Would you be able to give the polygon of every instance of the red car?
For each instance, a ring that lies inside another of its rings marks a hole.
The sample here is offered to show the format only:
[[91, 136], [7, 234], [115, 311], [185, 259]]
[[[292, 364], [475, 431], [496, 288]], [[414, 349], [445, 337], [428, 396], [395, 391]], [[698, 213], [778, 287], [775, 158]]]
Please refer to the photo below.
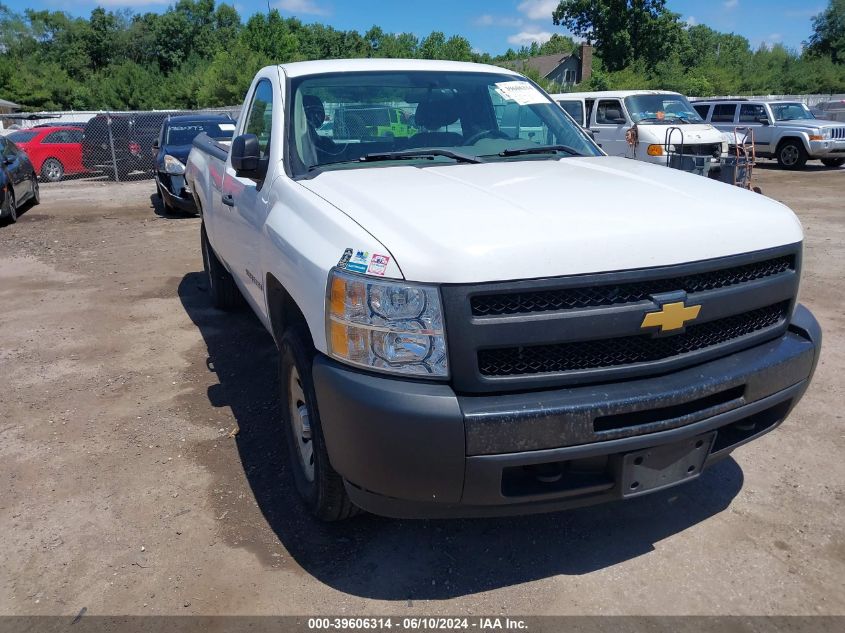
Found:
[[53, 182], [61, 180], [66, 175], [85, 173], [89, 171], [82, 165], [82, 147], [83, 127], [57, 125], [53, 126], [38, 127], [14, 132], [7, 137], [20, 148], [26, 152], [41, 180]]

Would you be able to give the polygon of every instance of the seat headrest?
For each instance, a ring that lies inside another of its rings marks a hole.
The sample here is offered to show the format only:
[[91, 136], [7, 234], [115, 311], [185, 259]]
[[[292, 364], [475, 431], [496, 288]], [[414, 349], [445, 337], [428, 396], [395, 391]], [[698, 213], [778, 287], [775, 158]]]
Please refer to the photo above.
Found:
[[460, 117], [460, 113], [458, 101], [455, 97], [447, 97], [437, 98], [431, 97], [426, 100], [420, 102], [417, 107], [415, 115], [416, 125], [427, 130], [436, 130], [456, 122]]
[[316, 129], [318, 129], [325, 123], [325, 108], [321, 99], [314, 95], [303, 95], [303, 105], [307, 122]]

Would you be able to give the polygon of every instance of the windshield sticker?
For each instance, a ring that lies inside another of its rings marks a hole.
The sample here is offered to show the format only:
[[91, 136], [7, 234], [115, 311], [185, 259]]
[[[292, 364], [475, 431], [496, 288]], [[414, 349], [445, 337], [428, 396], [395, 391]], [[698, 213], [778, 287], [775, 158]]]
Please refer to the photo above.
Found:
[[356, 251], [355, 254], [346, 265], [346, 269], [355, 272], [362, 273], [366, 273], [367, 271], [370, 253], [366, 251]]
[[526, 81], [509, 81], [507, 82], [500, 82], [495, 84], [495, 90], [501, 97], [507, 100], [516, 102], [520, 105], [528, 105], [548, 103], [548, 100], [530, 83]]
[[218, 126], [221, 131], [229, 131], [233, 132], [235, 129], [235, 124], [231, 123], [220, 123]]
[[387, 267], [390, 260], [389, 256], [378, 254], [373, 254], [366, 273], [374, 275], [384, 276]]
[[348, 263], [352, 257], [353, 251], [351, 248], [346, 248], [342, 256], [338, 262], [337, 267], [342, 269], [346, 268]]

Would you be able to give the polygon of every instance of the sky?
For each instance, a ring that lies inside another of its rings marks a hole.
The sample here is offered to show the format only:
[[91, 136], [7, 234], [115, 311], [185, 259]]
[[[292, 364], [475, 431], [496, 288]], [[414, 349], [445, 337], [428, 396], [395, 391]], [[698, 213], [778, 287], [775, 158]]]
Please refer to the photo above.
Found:
[[[565, 32], [552, 24], [551, 14], [558, 0], [428, 0], [421, 2], [393, 0], [231, 0], [244, 20], [253, 13], [267, 10], [268, 4], [286, 15], [294, 15], [305, 21], [323, 22], [339, 29], [354, 29], [363, 32], [376, 23], [388, 32], [411, 32], [421, 37], [435, 30], [444, 31], [447, 35], [460, 34], [468, 38], [475, 50], [494, 54], [535, 41], [543, 42], [556, 32]], [[749, 39], [753, 47], [780, 43], [797, 50], [810, 35], [812, 16], [824, 10], [828, 0], [668, 0], [667, 6], [689, 24], [705, 24], [717, 30], [737, 33]], [[4, 0], [8, 7], [21, 12], [26, 8], [63, 10], [75, 15], [87, 16], [97, 4], [110, 9], [130, 9], [140, 12], [165, 10], [172, 0]]]

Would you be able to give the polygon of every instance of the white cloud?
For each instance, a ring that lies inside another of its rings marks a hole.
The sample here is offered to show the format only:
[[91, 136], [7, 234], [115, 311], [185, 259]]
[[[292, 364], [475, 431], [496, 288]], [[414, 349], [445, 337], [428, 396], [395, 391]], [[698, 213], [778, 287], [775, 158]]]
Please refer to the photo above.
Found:
[[542, 44], [550, 40], [553, 34], [551, 32], [543, 31], [532, 32], [522, 31], [508, 37], [508, 43], [515, 45], [529, 45], [534, 42]]
[[325, 16], [331, 14], [328, 9], [320, 5], [314, 0], [280, 0], [276, 6], [285, 11], [296, 14], [304, 14]]
[[525, 15], [531, 20], [544, 20], [551, 21], [552, 14], [559, 4], [559, 0], [523, 0], [517, 7], [519, 11]]
[[729, 10], [737, 7], [739, 3], [739, 0], [725, 0], [723, 3], [724, 8]]
[[767, 41], [770, 43], [777, 43], [782, 41], [783, 37], [780, 33], [772, 33], [768, 36]]
[[496, 26], [505, 27], [518, 27], [522, 25], [524, 21], [520, 17], [503, 16], [499, 16], [488, 14], [484, 14], [477, 17], [472, 21], [475, 26], [486, 27], [492, 27]]
[[685, 21], [686, 26], [689, 27], [695, 26], [698, 24], [698, 20], [693, 16], [689, 16]]

